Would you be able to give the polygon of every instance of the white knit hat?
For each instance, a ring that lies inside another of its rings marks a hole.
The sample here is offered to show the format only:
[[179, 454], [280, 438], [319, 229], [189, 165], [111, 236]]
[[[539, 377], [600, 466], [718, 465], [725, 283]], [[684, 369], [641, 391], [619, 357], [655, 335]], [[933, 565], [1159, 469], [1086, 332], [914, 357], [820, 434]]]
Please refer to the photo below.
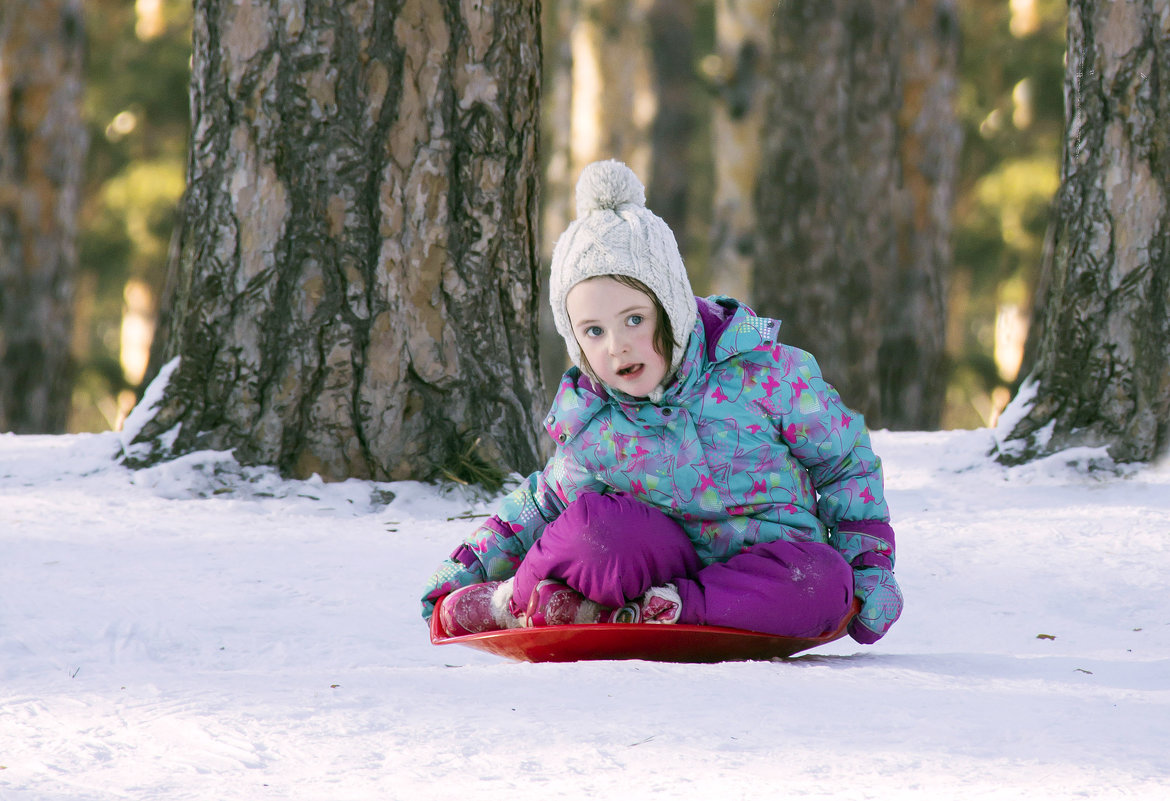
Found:
[[631, 169], [621, 162], [608, 160], [595, 162], [583, 168], [576, 187], [577, 217], [557, 240], [551, 260], [550, 299], [555, 325], [564, 340], [572, 362], [581, 368], [581, 353], [567, 313], [566, 298], [570, 290], [583, 280], [606, 275], [622, 275], [637, 279], [652, 291], [666, 312], [674, 340], [673, 357], [669, 372], [676, 369], [684, 355], [687, 343], [697, 317], [697, 306], [674, 235], [666, 222], [646, 208], [644, 187]]

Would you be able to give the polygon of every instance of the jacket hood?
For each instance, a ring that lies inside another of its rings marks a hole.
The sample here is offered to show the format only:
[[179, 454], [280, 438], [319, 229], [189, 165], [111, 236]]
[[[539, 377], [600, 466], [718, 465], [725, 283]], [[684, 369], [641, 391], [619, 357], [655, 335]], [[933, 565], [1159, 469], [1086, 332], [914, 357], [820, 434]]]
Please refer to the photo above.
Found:
[[700, 320], [702, 325], [705, 350], [704, 355], [708, 363], [715, 364], [742, 353], [758, 349], [765, 343], [773, 343], [780, 324], [779, 320], [759, 317], [749, 307], [730, 297], [716, 295], [708, 298], [696, 298]]

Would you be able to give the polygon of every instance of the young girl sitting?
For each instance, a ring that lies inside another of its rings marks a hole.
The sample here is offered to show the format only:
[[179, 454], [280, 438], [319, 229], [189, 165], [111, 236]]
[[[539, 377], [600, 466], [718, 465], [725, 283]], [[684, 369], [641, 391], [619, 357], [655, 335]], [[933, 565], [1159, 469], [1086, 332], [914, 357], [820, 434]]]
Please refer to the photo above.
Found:
[[882, 469], [861, 416], [844, 406], [811, 355], [777, 340], [778, 321], [760, 317], [730, 297], [695, 298], [673, 235], [666, 223], [646, 208], [643, 186], [625, 165], [609, 160], [588, 165], [576, 188], [578, 217], [559, 238], [552, 257], [550, 291], [554, 320], [575, 366], [566, 371], [545, 426], [558, 445], [550, 462], [504, 499], [497, 512], [437, 568], [422, 599], [423, 616], [429, 619], [442, 596], [440, 623], [450, 636], [510, 627], [595, 622], [708, 624], [794, 637], [813, 637], [837, 628], [858, 596], [863, 606], [848, 628], [855, 640], [869, 644], [883, 636], [902, 611], [902, 596], [893, 574], [894, 538], [883, 493]]

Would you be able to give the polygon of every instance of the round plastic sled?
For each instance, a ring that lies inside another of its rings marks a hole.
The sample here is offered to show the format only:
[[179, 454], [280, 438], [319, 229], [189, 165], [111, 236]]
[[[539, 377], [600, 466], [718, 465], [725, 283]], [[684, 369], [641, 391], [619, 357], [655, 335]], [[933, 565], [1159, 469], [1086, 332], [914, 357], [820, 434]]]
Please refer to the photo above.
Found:
[[788, 657], [842, 638], [860, 605], [856, 598], [850, 612], [835, 629], [813, 638], [784, 637], [731, 628], [696, 625], [614, 624], [580, 624], [503, 630], [449, 637], [440, 624], [439, 610], [446, 597], [439, 600], [431, 620], [430, 641], [436, 645], [463, 645], [518, 661], [539, 662], [569, 662], [591, 660], [646, 660], [650, 661], [708, 663], [727, 661], [765, 660]]

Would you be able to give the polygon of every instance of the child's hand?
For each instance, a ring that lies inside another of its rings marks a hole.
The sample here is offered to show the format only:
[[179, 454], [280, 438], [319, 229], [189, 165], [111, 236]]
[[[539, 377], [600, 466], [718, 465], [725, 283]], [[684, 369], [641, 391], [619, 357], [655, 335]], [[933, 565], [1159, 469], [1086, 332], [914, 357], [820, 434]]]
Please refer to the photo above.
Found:
[[882, 637], [899, 617], [903, 607], [903, 595], [892, 571], [879, 567], [862, 567], [853, 570], [855, 594], [862, 602], [862, 607], [856, 618], [849, 624], [848, 631], [854, 640], [863, 644], [872, 644]]
[[483, 582], [482, 571], [478, 563], [469, 568], [458, 561], [448, 558], [442, 562], [432, 575], [421, 601], [421, 612], [424, 619], [429, 621], [434, 611], [435, 603], [441, 598], [458, 588], [472, 584]]

